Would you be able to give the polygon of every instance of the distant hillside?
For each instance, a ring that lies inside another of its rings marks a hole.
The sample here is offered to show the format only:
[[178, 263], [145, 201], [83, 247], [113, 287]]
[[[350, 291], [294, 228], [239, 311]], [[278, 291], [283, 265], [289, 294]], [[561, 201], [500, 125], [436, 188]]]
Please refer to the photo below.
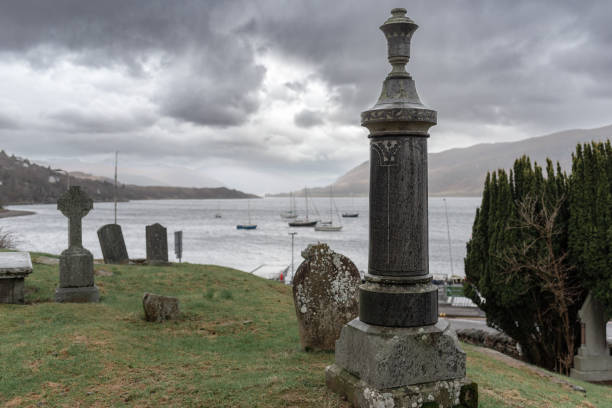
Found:
[[[515, 142], [480, 144], [465, 148], [448, 150], [428, 155], [429, 167], [429, 194], [433, 196], [480, 196], [485, 178], [487, 172], [501, 168], [509, 169], [513, 164], [515, 159], [523, 155], [527, 155], [540, 164], [544, 164], [547, 157], [560, 164], [567, 171], [571, 171], [571, 155], [579, 143], [612, 139], [612, 125], [599, 128], [568, 130]], [[333, 185], [335, 195], [367, 195], [369, 190], [369, 162], [366, 161], [340, 177]], [[326, 187], [309, 189], [311, 196], [328, 196], [329, 186]], [[302, 195], [304, 190], [300, 190], [296, 195]]]
[[[53, 170], [49, 167], [40, 166], [25, 159], [7, 155], [4, 151], [0, 151], [0, 204], [54, 203], [66, 189], [68, 184], [68, 176], [64, 174]], [[120, 184], [117, 194], [120, 201], [147, 199], [219, 199], [242, 198], [257, 198], [257, 196], [224, 187], [214, 188], [194, 188], [155, 186], [141, 186]], [[71, 184], [80, 186], [96, 201], [113, 201], [113, 184], [112, 180], [83, 173], [71, 173]]]

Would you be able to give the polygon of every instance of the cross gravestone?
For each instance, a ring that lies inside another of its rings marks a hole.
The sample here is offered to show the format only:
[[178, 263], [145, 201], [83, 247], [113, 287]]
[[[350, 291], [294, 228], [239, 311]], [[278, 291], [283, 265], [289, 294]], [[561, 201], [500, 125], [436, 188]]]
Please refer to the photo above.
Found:
[[418, 96], [414, 81], [405, 68], [410, 56], [410, 40], [418, 26], [406, 16], [405, 8], [392, 9], [392, 16], [380, 27], [388, 41], [388, 61], [393, 67], [383, 84], [381, 95], [373, 108], [362, 113], [362, 123], [370, 132], [370, 183], [369, 262], [365, 282], [359, 289], [359, 317], [345, 325], [336, 344], [335, 364], [326, 368], [326, 383], [329, 388], [345, 397], [355, 406], [408, 408], [419, 407], [427, 402], [436, 403], [442, 408], [451, 407], [460, 403], [461, 390], [465, 385], [465, 354], [459, 345], [456, 334], [445, 321], [438, 321], [437, 290], [428, 269], [427, 141], [429, 128], [437, 123], [437, 113], [423, 105]]
[[309, 245], [302, 253], [304, 260], [298, 268], [293, 281], [293, 295], [297, 318], [301, 345], [305, 350], [326, 350], [333, 351], [343, 325], [355, 318], [358, 314], [358, 287], [361, 281], [359, 271], [350, 259], [331, 250], [327, 244], [320, 243], [315, 245]]
[[69, 190], [60, 197], [57, 207], [68, 220], [69, 247], [61, 253], [59, 266], [60, 272], [60, 279], [59, 286], [56, 290], [55, 297], [56, 302], [99, 302], [99, 289], [94, 283], [93, 256], [89, 251], [82, 246], [82, 218], [87, 215], [93, 207], [93, 200], [77, 186], [71, 186]]
[[121, 226], [117, 224], [108, 224], [98, 229], [97, 233], [99, 240], [105, 264], [129, 264], [129, 259], [122, 231]]
[[574, 358], [574, 366], [571, 370], [571, 376], [585, 381], [612, 381], [612, 357], [607, 342], [606, 329], [607, 319], [605, 313], [605, 307], [590, 294], [589, 294], [578, 313], [581, 324], [581, 345], [576, 356]]
[[32, 271], [32, 265], [29, 253], [25, 252], [0, 252], [0, 303], [19, 304], [24, 304], [24, 280]]
[[146, 226], [146, 259], [149, 264], [168, 264], [168, 258], [167, 229], [157, 222], [156, 224]]

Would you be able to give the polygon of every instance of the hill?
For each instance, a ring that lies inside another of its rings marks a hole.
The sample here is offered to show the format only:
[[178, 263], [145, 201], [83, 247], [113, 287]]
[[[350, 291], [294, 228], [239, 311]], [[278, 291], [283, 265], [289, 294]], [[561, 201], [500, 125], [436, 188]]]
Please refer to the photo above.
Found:
[[[68, 175], [50, 168], [39, 165], [26, 159], [7, 155], [4, 151], [0, 151], [0, 205], [15, 204], [54, 203], [66, 189], [69, 183]], [[213, 188], [195, 188], [156, 186], [141, 186], [126, 184], [119, 184], [117, 194], [119, 201], [150, 199], [217, 199], [240, 198], [257, 198], [257, 196], [239, 191], [223, 187]], [[76, 172], [70, 174], [70, 184], [79, 185], [96, 201], [112, 201], [114, 196], [113, 181], [107, 178], [89, 175], [85, 173]]]
[[[527, 155], [540, 164], [544, 164], [547, 157], [560, 164], [567, 171], [571, 170], [571, 155], [579, 143], [612, 139], [612, 124], [601, 128], [568, 130], [513, 142], [479, 144], [465, 148], [452, 149], [428, 155], [429, 167], [429, 194], [433, 196], [480, 196], [486, 173], [501, 168], [509, 169], [513, 164], [515, 159], [523, 155]], [[369, 190], [369, 162], [366, 161], [343, 175], [333, 185], [335, 195], [367, 195]], [[328, 196], [329, 186], [308, 190], [314, 196]]]
[[[95, 265], [101, 296], [100, 304], [59, 304], [52, 301], [58, 278], [58, 267], [33, 253], [34, 271], [25, 281], [26, 305], [1, 305], [0, 310], [0, 356], [0, 405], [9, 407], [26, 406], [156, 406], [253, 407], [347, 407], [347, 403], [325, 389], [324, 368], [334, 361], [334, 353], [301, 351], [299, 343], [298, 329], [290, 286], [262, 279], [247, 273], [217, 266], [182, 263], [161, 267], [133, 265]], [[612, 397], [607, 387], [565, 378], [535, 370], [484, 349], [465, 344], [468, 377], [479, 384], [480, 408], [539, 407], [611, 407]], [[181, 312], [179, 320], [163, 323], [148, 323], [143, 320], [142, 297], [145, 291], [179, 297]], [[569, 384], [578, 384], [586, 389], [586, 394], [572, 389]]]

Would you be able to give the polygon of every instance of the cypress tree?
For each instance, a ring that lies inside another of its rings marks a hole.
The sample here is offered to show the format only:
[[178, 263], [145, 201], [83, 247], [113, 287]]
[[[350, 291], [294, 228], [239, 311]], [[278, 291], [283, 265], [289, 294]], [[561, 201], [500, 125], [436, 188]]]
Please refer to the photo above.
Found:
[[[471, 239], [468, 243], [465, 264], [466, 281], [464, 293], [486, 312], [488, 324], [502, 330], [521, 344], [525, 356], [528, 361], [550, 369], [567, 372], [575, 349], [573, 341], [577, 334], [571, 326], [569, 336], [560, 331], [559, 327], [568, 327], [567, 322], [575, 318], [578, 307], [569, 300], [570, 308], [551, 307], [559, 303], [559, 292], [550, 288], [550, 281], [546, 282], [538, 266], [550, 257], [550, 251], [537, 225], [525, 226], [523, 220], [525, 203], [530, 203], [537, 222], [544, 222], [544, 217], [558, 210], [554, 219], [557, 233], [551, 238], [554, 255], [562, 265], [560, 270], [565, 271], [564, 255], [567, 250], [567, 238], [568, 204], [566, 198], [568, 191], [568, 180], [557, 165], [557, 172], [551, 161], [547, 161], [545, 178], [542, 168], [525, 156], [516, 160], [509, 175], [501, 169], [486, 177], [481, 207], [477, 211]], [[575, 281], [575, 273], [569, 273], [562, 283], [572, 286]]]
[[568, 228], [569, 246], [571, 260], [579, 271], [582, 283], [606, 309], [608, 316], [612, 316], [612, 147], [609, 141], [602, 143], [594, 142], [590, 144], [578, 145], [572, 161], [572, 174], [570, 178], [570, 216]]

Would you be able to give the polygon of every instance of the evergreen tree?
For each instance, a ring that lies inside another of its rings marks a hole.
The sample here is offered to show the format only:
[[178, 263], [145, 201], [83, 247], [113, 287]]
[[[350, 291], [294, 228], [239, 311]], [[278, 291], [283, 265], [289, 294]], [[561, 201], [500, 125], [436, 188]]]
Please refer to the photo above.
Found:
[[521, 345], [527, 360], [541, 366], [563, 372], [568, 372], [577, 344], [577, 332], [575, 324], [581, 293], [577, 283], [576, 272], [567, 261], [568, 185], [568, 179], [557, 165], [557, 172], [551, 161], [547, 162], [545, 178], [541, 167], [536, 164], [532, 166], [529, 158], [525, 156], [516, 160], [509, 176], [503, 169], [486, 176], [481, 207], [477, 210], [472, 236], [468, 243], [465, 264], [466, 281], [465, 292], [486, 313], [489, 324], [504, 331]]
[[570, 180], [570, 213], [568, 229], [569, 233], [569, 249], [572, 262], [580, 273], [582, 283], [606, 309], [608, 316], [612, 316], [612, 145], [608, 142], [578, 145], [572, 161], [573, 165]]

